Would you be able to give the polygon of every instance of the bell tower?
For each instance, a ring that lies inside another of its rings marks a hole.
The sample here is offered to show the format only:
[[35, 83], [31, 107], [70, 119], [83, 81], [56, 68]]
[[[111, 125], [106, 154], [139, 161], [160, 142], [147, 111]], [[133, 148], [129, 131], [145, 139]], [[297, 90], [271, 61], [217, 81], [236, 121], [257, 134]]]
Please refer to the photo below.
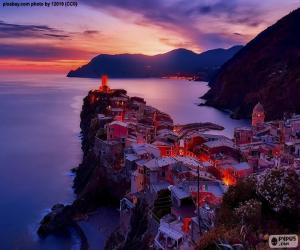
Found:
[[263, 124], [265, 120], [265, 112], [263, 107], [259, 101], [255, 106], [252, 113], [252, 126], [254, 127], [258, 127], [262, 125], [263, 125]]

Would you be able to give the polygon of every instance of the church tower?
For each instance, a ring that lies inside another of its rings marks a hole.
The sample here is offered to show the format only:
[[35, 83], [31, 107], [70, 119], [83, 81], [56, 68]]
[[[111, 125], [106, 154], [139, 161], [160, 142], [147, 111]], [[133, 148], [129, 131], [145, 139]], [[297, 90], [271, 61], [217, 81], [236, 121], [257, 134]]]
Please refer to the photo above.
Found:
[[265, 120], [265, 112], [263, 107], [259, 101], [255, 106], [252, 113], [252, 126], [254, 127], [258, 127], [262, 125], [263, 125], [263, 124]]

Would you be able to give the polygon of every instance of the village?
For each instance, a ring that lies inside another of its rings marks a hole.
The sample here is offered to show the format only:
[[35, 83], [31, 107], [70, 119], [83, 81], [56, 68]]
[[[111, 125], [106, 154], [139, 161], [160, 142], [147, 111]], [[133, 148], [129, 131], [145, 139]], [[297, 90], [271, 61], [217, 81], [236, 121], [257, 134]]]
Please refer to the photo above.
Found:
[[236, 128], [232, 139], [225, 136], [213, 134], [213, 130], [222, 130], [220, 126], [212, 124], [198, 124], [174, 125], [172, 118], [168, 115], [153, 107], [147, 105], [145, 99], [138, 97], [129, 97], [124, 90], [110, 89], [108, 83], [108, 77], [104, 75], [99, 89], [94, 91], [90, 103], [94, 102], [94, 98], [106, 98], [108, 105], [102, 113], [97, 114], [97, 123], [99, 127], [96, 136], [93, 150], [101, 164], [113, 178], [126, 178], [130, 183], [130, 189], [120, 201], [120, 230], [124, 235], [128, 232], [132, 213], [139, 199], [145, 199], [150, 209], [148, 216], [150, 230], [153, 237], [153, 247], [157, 249], [193, 249], [195, 244], [203, 234], [214, 227], [215, 209], [220, 205], [223, 195], [231, 185], [235, 185], [238, 180], [274, 167], [283, 166], [292, 166], [296, 169], [300, 169], [300, 115], [293, 115], [283, 120], [265, 122], [266, 115], [263, 106], [259, 103], [254, 107], [252, 115], [251, 126], [247, 127]]

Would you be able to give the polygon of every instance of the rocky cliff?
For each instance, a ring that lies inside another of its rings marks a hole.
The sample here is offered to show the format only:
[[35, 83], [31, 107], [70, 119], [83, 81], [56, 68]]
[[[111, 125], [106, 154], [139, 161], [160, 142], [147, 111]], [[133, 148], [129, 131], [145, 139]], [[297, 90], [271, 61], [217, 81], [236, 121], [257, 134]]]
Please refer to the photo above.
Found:
[[300, 113], [300, 27], [300, 9], [297, 9], [281, 19], [276, 23], [262, 32], [237, 53], [235, 56], [222, 66], [219, 72], [210, 83], [212, 88], [204, 97], [209, 105], [224, 109], [229, 109], [233, 111], [233, 116], [237, 118], [242, 118], [249, 117], [254, 106], [258, 101], [262, 103], [266, 112], [267, 119], [272, 119], [281, 118], [285, 112], [295, 112]]
[[[53, 206], [50, 213], [45, 216], [40, 223], [38, 231], [39, 236], [43, 238], [49, 235], [54, 234], [69, 236], [71, 227], [77, 232], [81, 239], [81, 249], [88, 249], [88, 243], [80, 228], [76, 222], [78, 218], [82, 217], [86, 214], [93, 211], [97, 208], [104, 205], [118, 205], [120, 199], [130, 187], [130, 182], [122, 176], [116, 178], [112, 178], [112, 173], [108, 172], [110, 170], [103, 167], [102, 163], [94, 152], [94, 144], [97, 132], [99, 128], [96, 121], [97, 113], [103, 113], [109, 104], [110, 94], [102, 93], [95, 91], [90, 91], [88, 95], [84, 98], [81, 114], [81, 121], [80, 125], [81, 129], [83, 159], [79, 166], [73, 170], [76, 174], [73, 185], [74, 191], [76, 194], [76, 200], [70, 205], [57, 204]], [[120, 90], [113, 93], [126, 93], [126, 90]]]

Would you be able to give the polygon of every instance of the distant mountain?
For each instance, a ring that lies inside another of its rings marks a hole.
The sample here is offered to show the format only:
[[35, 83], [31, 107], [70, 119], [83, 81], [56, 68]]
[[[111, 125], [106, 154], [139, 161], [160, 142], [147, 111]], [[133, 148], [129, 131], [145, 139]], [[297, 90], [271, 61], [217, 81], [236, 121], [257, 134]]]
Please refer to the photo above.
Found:
[[266, 112], [267, 119], [272, 119], [281, 118], [285, 112], [293, 113], [294, 112], [300, 113], [300, 9], [297, 9], [281, 19], [276, 23], [262, 32], [245, 46], [238, 53], [222, 66], [217, 75], [210, 81], [211, 89], [203, 98], [207, 99], [207, 104], [213, 106], [224, 109], [229, 109], [233, 111], [233, 116], [237, 118], [242, 118], [249, 117], [254, 106], [258, 101], [262, 103]]
[[98, 78], [103, 74], [107, 74], [112, 78], [134, 78], [157, 77], [180, 76], [193, 76], [205, 80], [212, 76], [216, 70], [242, 48], [242, 46], [235, 46], [228, 49], [217, 49], [211, 50], [198, 54], [186, 49], [176, 49], [166, 53], [152, 56], [142, 55], [144, 54], [123, 54], [113, 55], [101, 54], [95, 57], [87, 64], [73, 71], [73, 70], [68, 73], [68, 77], [77, 77]]

